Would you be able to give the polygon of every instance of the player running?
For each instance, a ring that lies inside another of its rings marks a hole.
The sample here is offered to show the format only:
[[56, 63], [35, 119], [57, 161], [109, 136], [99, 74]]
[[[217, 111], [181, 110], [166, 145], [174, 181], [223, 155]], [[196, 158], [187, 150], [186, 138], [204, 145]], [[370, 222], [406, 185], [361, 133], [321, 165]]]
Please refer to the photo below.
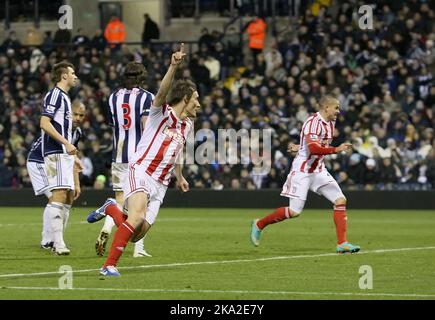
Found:
[[[121, 209], [124, 203], [124, 197], [122, 187], [124, 182], [128, 176], [128, 164], [136, 150], [138, 144], [148, 115], [151, 104], [154, 99], [154, 95], [142, 88], [147, 78], [147, 73], [143, 64], [135, 62], [130, 62], [126, 66], [122, 88], [112, 93], [109, 98], [109, 104], [111, 116], [111, 123], [113, 130], [112, 182], [116, 201]], [[100, 256], [103, 256], [108, 238], [115, 223], [111, 217], [107, 216], [103, 226], [95, 244], [96, 253]], [[144, 249], [144, 240], [136, 241], [133, 257], [139, 257], [150, 256]], [[146, 222], [149, 226], [153, 225], [155, 219], [154, 215], [149, 214], [146, 218]]]
[[[33, 142], [27, 158], [27, 170], [36, 196], [44, 195], [48, 198], [48, 202], [44, 210], [43, 217], [42, 239], [40, 245], [44, 249], [52, 249], [54, 245], [54, 241], [51, 229], [51, 221], [49, 215], [49, 210], [52, 200], [52, 192], [48, 190], [49, 188], [48, 178], [45, 170], [43, 153], [42, 152], [42, 136]], [[73, 127], [72, 144], [77, 148], [80, 139], [82, 135], [80, 127], [85, 117], [86, 109], [83, 103], [77, 100], [72, 104], [73, 118]], [[78, 198], [81, 192], [80, 188], [79, 175], [80, 167], [74, 170], [75, 191], [70, 191], [67, 202], [63, 207], [63, 229], [65, 230], [69, 216], [70, 209], [74, 200]]]
[[[319, 112], [309, 117], [303, 125], [300, 137], [300, 143], [296, 157], [293, 161], [291, 170], [283, 187], [281, 195], [289, 198], [289, 206], [279, 208], [269, 215], [261, 219], [254, 220], [251, 229], [251, 242], [257, 247], [260, 242], [261, 231], [268, 225], [288, 219], [299, 217], [304, 207], [308, 191], [311, 190], [325, 197], [334, 204], [334, 220], [336, 228], [337, 242], [336, 253], [352, 253], [360, 251], [360, 247], [347, 242], [346, 235], [347, 224], [346, 207], [346, 199], [336, 181], [326, 170], [323, 160], [326, 155], [338, 153], [351, 149], [352, 145], [348, 143], [344, 143], [337, 147], [330, 146], [334, 133], [335, 122], [339, 112], [339, 101], [333, 97], [328, 95], [321, 98], [319, 102]], [[296, 146], [292, 145], [289, 151], [293, 151]]]
[[189, 117], [195, 118], [200, 106], [198, 93], [195, 84], [187, 80], [179, 80], [174, 84], [167, 104], [165, 103], [167, 94], [170, 88], [176, 69], [184, 58], [183, 43], [180, 50], [171, 56], [171, 65], [162, 81], [158, 92], [151, 106], [147, 122], [136, 152], [129, 164], [129, 175], [123, 189], [128, 213], [128, 217], [119, 209], [113, 199], [108, 199], [103, 206], [92, 212], [88, 217], [88, 222], [94, 222], [100, 220], [106, 215], [110, 215], [114, 220], [118, 228], [111, 247], [109, 255], [100, 271], [103, 276], [120, 276], [116, 266], [130, 238], [134, 241], [143, 237], [146, 233], [147, 229], [144, 223], [145, 215], [157, 214], [165, 194], [173, 172], [177, 180], [177, 184], [183, 192], [187, 192], [189, 188], [188, 184], [182, 174], [182, 167], [177, 159], [181, 153], [188, 135], [193, 128], [193, 124]]
[[71, 252], [67, 247], [63, 239], [64, 223], [67, 219], [64, 213], [68, 208], [70, 201], [70, 190], [75, 191], [74, 171], [77, 149], [72, 143], [72, 113], [71, 102], [67, 92], [76, 84], [78, 79], [75, 73], [73, 65], [67, 62], [61, 62], [53, 66], [53, 81], [57, 85], [46, 94], [44, 99], [42, 115], [41, 114], [40, 125], [42, 133], [42, 152], [44, 157], [45, 171], [47, 175], [49, 187], [46, 189], [52, 193], [51, 204], [47, 210], [49, 218], [51, 222], [51, 232], [53, 237], [54, 247], [54, 252], [59, 255], [67, 255]]

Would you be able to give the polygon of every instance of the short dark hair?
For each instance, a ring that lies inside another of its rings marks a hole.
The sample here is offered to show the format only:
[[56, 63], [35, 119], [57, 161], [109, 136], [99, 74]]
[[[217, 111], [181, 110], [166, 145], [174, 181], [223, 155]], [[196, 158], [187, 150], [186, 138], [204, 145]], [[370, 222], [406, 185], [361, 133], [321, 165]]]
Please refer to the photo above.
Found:
[[124, 73], [122, 84], [124, 88], [129, 89], [129, 90], [135, 87], [142, 87], [146, 84], [147, 76], [147, 72], [145, 67], [142, 63], [134, 62], [129, 62], [126, 67]]
[[167, 101], [169, 105], [174, 105], [180, 102], [186, 95], [189, 100], [194, 92], [197, 91], [197, 86], [192, 81], [187, 79], [182, 79], [184, 80], [177, 80], [173, 85], [170, 91]]
[[54, 83], [56, 83], [60, 82], [62, 78], [62, 74], [67, 73], [68, 73], [68, 67], [74, 69], [74, 65], [68, 62], [64, 61], [54, 65], [52, 71], [52, 78]]

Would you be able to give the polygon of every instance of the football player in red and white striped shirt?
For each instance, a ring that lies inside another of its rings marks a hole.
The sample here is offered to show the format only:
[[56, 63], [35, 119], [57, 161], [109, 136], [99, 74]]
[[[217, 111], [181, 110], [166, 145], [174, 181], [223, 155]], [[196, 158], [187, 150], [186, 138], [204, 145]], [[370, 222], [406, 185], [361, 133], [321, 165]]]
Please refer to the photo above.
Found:
[[336, 253], [358, 252], [361, 248], [347, 242], [346, 235], [347, 222], [346, 209], [346, 199], [336, 181], [326, 170], [323, 160], [326, 155], [338, 153], [351, 149], [352, 145], [348, 143], [344, 143], [337, 147], [330, 146], [334, 133], [335, 121], [340, 111], [338, 100], [331, 96], [323, 96], [319, 102], [319, 112], [309, 117], [303, 125], [301, 133], [299, 146], [290, 146], [290, 152], [296, 147], [298, 152], [292, 164], [291, 170], [283, 187], [281, 195], [289, 198], [289, 206], [276, 209], [273, 213], [261, 219], [253, 221], [251, 232], [251, 242], [258, 247], [261, 233], [267, 225], [282, 221], [286, 219], [298, 217], [303, 210], [309, 189], [325, 197], [334, 204], [334, 221], [336, 226], [337, 242]]
[[[119, 276], [116, 266], [118, 261], [130, 239], [134, 242], [143, 237], [147, 230], [144, 221], [146, 212], [150, 209], [158, 210], [163, 200], [171, 176], [174, 171], [178, 186], [185, 192], [189, 191], [189, 186], [182, 174], [182, 166], [176, 161], [180, 155], [190, 130], [193, 130], [193, 122], [188, 118], [195, 118], [200, 106], [198, 93], [195, 84], [187, 80], [179, 80], [174, 84], [167, 104], [165, 103], [167, 94], [171, 85], [176, 68], [184, 58], [183, 45], [181, 50], [172, 55], [171, 64], [162, 82], [158, 92], [151, 106], [146, 124], [136, 151], [129, 164], [129, 176], [125, 183], [123, 188], [126, 206], [128, 210], [128, 216], [124, 215], [116, 205], [109, 200], [100, 209], [112, 217], [119, 228], [116, 233], [107, 259], [100, 272], [103, 276]], [[96, 210], [87, 218], [96, 221], [102, 218], [100, 210]]]

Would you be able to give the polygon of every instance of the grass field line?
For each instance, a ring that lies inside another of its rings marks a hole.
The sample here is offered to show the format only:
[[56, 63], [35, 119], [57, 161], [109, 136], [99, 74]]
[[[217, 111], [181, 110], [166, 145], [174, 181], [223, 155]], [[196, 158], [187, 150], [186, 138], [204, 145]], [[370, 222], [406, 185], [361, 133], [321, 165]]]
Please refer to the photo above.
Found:
[[[165, 268], [180, 267], [198, 265], [212, 265], [225, 264], [242, 263], [255, 262], [279, 260], [304, 259], [337, 256], [343, 256], [335, 253], [326, 253], [322, 254], [303, 255], [285, 256], [277, 256], [273, 257], [249, 259], [227, 260], [206, 261], [186, 262], [163, 264], [131, 266], [123, 267], [118, 267], [119, 270], [146, 269], [157, 268]], [[404, 251], [429, 250], [434, 250], [435, 246], [429, 247], [399, 248], [369, 250], [360, 252], [354, 255], [399, 252]], [[21, 277], [40, 276], [62, 274], [65, 272], [53, 271], [51, 272], [21, 273], [11, 274], [0, 274], [0, 278]], [[78, 269], [71, 272], [76, 273], [96, 272], [100, 269]]]
[[[10, 223], [4, 224], [0, 223], [0, 228], [3, 227], [14, 227], [31, 226], [42, 226], [42, 222], [38, 222], [40, 223], [19, 223], [21, 224], [15, 223]], [[89, 223], [85, 221], [80, 221], [82, 222], [69, 222], [68, 225], [74, 225], [89, 224]]]
[[152, 293], [192, 293], [233, 294], [253, 294], [257, 295], [261, 294], [268, 295], [296, 295], [319, 296], [325, 295], [329, 296], [333, 295], [338, 296], [351, 296], [374, 297], [395, 297], [402, 298], [406, 297], [415, 298], [435, 298], [435, 294], [387, 293], [343, 292], [312, 292], [290, 291], [271, 291], [259, 290], [261, 291], [253, 290], [223, 290], [179, 289], [154, 289], [132, 288], [78, 288], [62, 289], [58, 287], [32, 287], [22, 286], [24, 287], [16, 286], [2, 286], [1, 289], [20, 290], [33, 290], [56, 291], [92, 291], [115, 292], [129, 292]]
[[[210, 221], [210, 219], [208, 218], [193, 218], [183, 217], [175, 218], [171, 218], [165, 217], [167, 218], [161, 218], [157, 221], [162, 222], [177, 222], [184, 221], [189, 222]], [[0, 223], [0, 228], [3, 227], [12, 227], [33, 226], [42, 226], [42, 222], [37, 222], [33, 223]], [[80, 221], [78, 222], [68, 222], [68, 226], [73, 225], [75, 225], [90, 224], [86, 221]], [[230, 217], [229, 217], [228, 219], [234, 219]], [[223, 218], [219, 218], [220, 220]]]

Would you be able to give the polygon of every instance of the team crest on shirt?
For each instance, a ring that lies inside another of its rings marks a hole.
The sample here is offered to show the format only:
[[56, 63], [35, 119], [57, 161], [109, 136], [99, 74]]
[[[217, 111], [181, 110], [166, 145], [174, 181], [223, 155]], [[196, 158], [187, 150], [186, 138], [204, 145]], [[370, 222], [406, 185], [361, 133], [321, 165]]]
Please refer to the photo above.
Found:
[[55, 111], [55, 107], [51, 105], [47, 105], [46, 108], [46, 112], [50, 113], [54, 113]]
[[67, 111], [65, 117], [65, 118], [69, 120], [72, 119], [72, 116], [70, 111]]
[[317, 140], [318, 138], [319, 137], [315, 134], [310, 134], [309, 138], [310, 136], [310, 140]]
[[163, 134], [180, 144], [184, 144], [184, 137], [178, 132], [174, 129], [170, 129], [167, 127], [163, 130]]

